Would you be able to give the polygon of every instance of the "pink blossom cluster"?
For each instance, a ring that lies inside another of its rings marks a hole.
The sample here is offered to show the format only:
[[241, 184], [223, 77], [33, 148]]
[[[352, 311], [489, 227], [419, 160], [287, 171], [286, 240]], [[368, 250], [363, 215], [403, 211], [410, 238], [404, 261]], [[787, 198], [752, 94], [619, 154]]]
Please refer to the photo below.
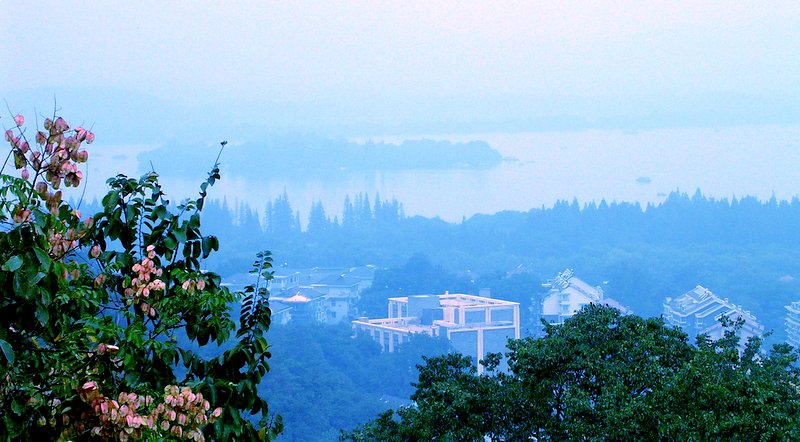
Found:
[[188, 279], [182, 283], [182, 289], [189, 293], [193, 293], [197, 290], [202, 292], [204, 289], [206, 284], [204, 280], [200, 279], [196, 280]]
[[[93, 221], [92, 217], [87, 217], [82, 224], [78, 224], [77, 227], [68, 227], [64, 220], [60, 220], [60, 229], [50, 229], [47, 236], [50, 247], [48, 253], [53, 259], [59, 259], [74, 249], [78, 246], [78, 242], [88, 231], [93, 226]], [[80, 211], [74, 210], [71, 215], [77, 220], [80, 220], [81, 215]]]
[[48, 239], [50, 247], [49, 254], [52, 257], [62, 257], [75, 248], [78, 244], [79, 235], [74, 228], [69, 228], [65, 233], [58, 232], [53, 229], [49, 230]]
[[18, 204], [15, 208], [12, 213], [12, 219], [15, 224], [21, 224], [27, 222], [31, 220], [31, 210], [27, 208], [21, 204]]
[[[121, 392], [116, 400], [107, 398], [100, 393], [96, 382], [90, 380], [79, 389], [79, 393], [82, 400], [90, 405], [91, 410], [84, 413], [81, 417], [81, 421], [85, 421], [93, 415], [97, 417], [95, 424], [90, 430], [90, 435], [106, 438], [114, 438], [123, 441], [141, 439], [145, 430], [156, 428], [153, 414], [141, 415], [138, 409], [152, 406], [153, 398], [149, 396], [142, 397], [132, 393]], [[85, 426], [77, 423], [76, 430], [81, 431], [85, 430]], [[64, 420], [68, 423], [68, 417]]]
[[[11, 147], [15, 167], [21, 171], [21, 177], [32, 184], [37, 194], [44, 200], [47, 210], [56, 217], [62, 202], [62, 192], [57, 190], [63, 182], [67, 186], [79, 186], [83, 174], [78, 168], [78, 164], [87, 162], [89, 153], [81, 149], [82, 142], [89, 144], [94, 141], [94, 134], [81, 127], [70, 130], [69, 124], [59, 116], [55, 120], [45, 119], [44, 130], [36, 133], [36, 147], [32, 147], [23, 128], [25, 121], [24, 115], [15, 115], [14, 120], [15, 127], [6, 131], [5, 136]], [[31, 207], [19, 203], [12, 212], [12, 220], [19, 224], [31, 221]]]
[[[52, 193], [48, 187], [57, 190], [63, 182], [67, 186], [78, 187], [84, 174], [78, 169], [78, 164], [88, 161], [88, 151], [80, 149], [83, 143], [91, 144], [95, 138], [94, 134], [84, 128], [80, 127], [70, 130], [70, 126], [62, 117], [58, 117], [54, 120], [47, 118], [44, 123], [44, 130], [37, 131], [36, 138], [37, 149], [32, 148], [24, 133], [22, 126], [25, 120], [23, 115], [17, 115], [14, 119], [18, 136], [13, 128], [6, 131], [5, 138], [10, 143], [14, 157], [15, 167], [22, 170], [21, 177], [29, 181], [31, 174], [29, 168], [35, 173], [34, 178], [37, 192], [51, 204], [47, 205], [53, 213], [53, 206], [57, 208], [61, 198], [60, 192]], [[38, 181], [38, 177], [43, 177], [45, 181]]]
[[[90, 434], [97, 437], [118, 439], [122, 441], [143, 439], [154, 436], [162, 439], [168, 435], [183, 440], [204, 441], [202, 428], [220, 417], [222, 412], [221, 407], [210, 411], [210, 403], [199, 393], [195, 394], [189, 387], [167, 386], [164, 390], [163, 401], [156, 406], [151, 396], [140, 396], [133, 393], [120, 392], [116, 400], [101, 395], [96, 381], [88, 381], [78, 391], [81, 399], [91, 407], [81, 415], [77, 422], [71, 423], [67, 414], [62, 417], [67, 430], [62, 436], [68, 437], [88, 430]], [[93, 422], [87, 427], [87, 422]], [[143, 412], [149, 408], [150, 412]]]
[[201, 393], [194, 393], [189, 387], [166, 386], [165, 390], [164, 403], [160, 404], [154, 409], [153, 414], [158, 420], [157, 424], [161, 430], [181, 439], [197, 441], [204, 441], [204, 437], [200, 429], [208, 423], [212, 423], [221, 416], [222, 411], [219, 407], [210, 412], [210, 403], [204, 399]]
[[153, 244], [146, 247], [147, 254], [140, 262], [133, 265], [132, 270], [136, 273], [136, 277], [132, 278], [129, 285], [124, 283], [125, 288], [124, 295], [132, 300], [133, 304], [138, 304], [138, 306], [143, 313], [153, 318], [156, 314], [155, 310], [146, 300], [150, 299], [152, 294], [154, 299], [158, 299], [154, 292], [164, 291], [165, 287], [165, 283], [161, 280], [157, 278], [162, 275], [162, 269], [157, 267], [153, 260], [156, 255]]
[[118, 346], [112, 344], [100, 343], [95, 350], [97, 355], [103, 355], [107, 353], [112, 355], [116, 354], [119, 350]]

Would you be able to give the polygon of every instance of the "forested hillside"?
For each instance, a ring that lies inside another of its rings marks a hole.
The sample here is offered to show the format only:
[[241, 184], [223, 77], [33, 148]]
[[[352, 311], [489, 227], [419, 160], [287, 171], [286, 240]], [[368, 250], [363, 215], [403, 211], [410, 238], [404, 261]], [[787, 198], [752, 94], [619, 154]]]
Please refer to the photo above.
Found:
[[584, 280], [604, 287], [608, 295], [632, 307], [637, 314], [647, 316], [660, 315], [664, 297], [676, 296], [700, 284], [750, 310], [781, 340], [783, 334], [784, 306], [800, 297], [800, 200], [762, 202], [750, 197], [722, 200], [706, 198], [699, 191], [692, 195], [677, 192], [670, 194], [662, 205], [641, 207], [637, 204], [558, 202], [554, 207], [474, 216], [459, 223], [448, 223], [438, 219], [405, 216], [401, 202], [362, 195], [347, 199], [343, 216], [328, 214], [320, 202], [311, 207], [308, 225], [300, 226], [300, 215], [285, 195], [266, 203], [264, 208], [231, 207], [225, 202], [213, 201], [206, 206], [206, 226], [221, 237], [221, 253], [206, 263], [226, 274], [241, 272], [256, 249], [270, 247], [278, 258], [277, 267], [285, 262], [294, 267], [335, 266], [373, 264], [390, 269], [378, 274], [372, 295], [377, 309], [381, 309], [382, 297], [448, 290], [474, 292], [481, 288], [492, 288], [495, 295], [525, 302], [540, 289], [537, 285], [569, 266]]

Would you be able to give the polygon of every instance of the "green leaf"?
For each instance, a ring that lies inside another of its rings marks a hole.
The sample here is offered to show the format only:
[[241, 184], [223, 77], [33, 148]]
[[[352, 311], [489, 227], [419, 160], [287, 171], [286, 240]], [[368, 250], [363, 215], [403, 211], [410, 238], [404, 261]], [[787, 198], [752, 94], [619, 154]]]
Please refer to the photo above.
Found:
[[185, 227], [181, 227], [173, 229], [173, 234], [176, 240], [180, 243], [185, 243], [187, 239]]
[[165, 206], [161, 205], [156, 207], [153, 211], [153, 216], [157, 219], [164, 219], [166, 218], [168, 214], [167, 209]]
[[4, 340], [0, 339], [0, 349], [4, 355], [9, 364], [13, 364], [15, 359], [14, 351], [9, 343]]
[[37, 284], [47, 275], [43, 272], [37, 272], [29, 274], [28, 279], [28, 283], [32, 286]]
[[176, 239], [173, 234], [170, 234], [164, 238], [164, 244], [167, 249], [171, 251], [173, 251], [176, 247], [178, 243]]
[[43, 271], [48, 271], [50, 267], [51, 263], [51, 259], [49, 255], [45, 251], [38, 247], [34, 247], [34, 252], [41, 266]]
[[5, 271], [9, 271], [11, 272], [15, 271], [21, 267], [23, 263], [22, 258], [17, 255], [14, 255], [5, 262], [0, 268]]
[[39, 305], [36, 310], [35, 315], [35, 316], [42, 326], [45, 326], [49, 321], [49, 313], [46, 307]]
[[262, 353], [266, 352], [267, 348], [267, 344], [266, 340], [262, 337], [256, 337], [255, 342], [256, 346], [259, 352]]
[[204, 258], [206, 258], [210, 255], [212, 248], [212, 244], [213, 237], [208, 237], [208, 236], [202, 238], [202, 254]]

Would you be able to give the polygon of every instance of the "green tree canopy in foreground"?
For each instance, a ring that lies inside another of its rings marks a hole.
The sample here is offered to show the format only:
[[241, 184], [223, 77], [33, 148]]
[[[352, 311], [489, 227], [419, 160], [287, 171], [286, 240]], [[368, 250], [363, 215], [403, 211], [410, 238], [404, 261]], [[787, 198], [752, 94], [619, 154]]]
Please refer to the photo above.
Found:
[[455, 354], [427, 360], [421, 371], [414, 398], [416, 406], [388, 412], [350, 433], [341, 435], [344, 441], [484, 441], [486, 436], [493, 441], [677, 440], [798, 440], [800, 436], [800, 374], [795, 351], [787, 345], [776, 345], [769, 353], [762, 352], [760, 339], [751, 339], [740, 352], [737, 324], [729, 324], [725, 337], [714, 342], [701, 335], [693, 347], [684, 332], [666, 326], [661, 319], [622, 315], [615, 309], [591, 304], [561, 326], [547, 325], [545, 338], [510, 341], [507, 373], [496, 370], [499, 354], [486, 359], [487, 375], [478, 376], [468, 359]]
[[[281, 422], [269, 415], [266, 402], [257, 395], [257, 387], [266, 372], [270, 355], [264, 335], [271, 321], [263, 284], [246, 288], [243, 294], [233, 294], [220, 284], [219, 276], [201, 269], [201, 262], [220, 247], [217, 238], [200, 233], [200, 215], [208, 189], [219, 177], [217, 164], [202, 185], [199, 198], [174, 206], [166, 198], [154, 172], [134, 180], [121, 175], [108, 180], [109, 189], [99, 213], [87, 219], [63, 200], [61, 187], [78, 187], [83, 176], [79, 166], [89, 158], [82, 145], [93, 142], [94, 135], [82, 127], [72, 128], [62, 117], [47, 118], [41, 128], [27, 129], [20, 114], [4, 136], [12, 148], [0, 174], [0, 420], [0, 440], [269, 440], [281, 429]], [[262, 282], [269, 277], [270, 254], [261, 253], [253, 269]], [[234, 339], [212, 357], [202, 358], [201, 350], [229, 341], [233, 334]], [[231, 302], [242, 300], [239, 324], [230, 319]], [[14, 176], [6, 173], [10, 164], [18, 171]]]

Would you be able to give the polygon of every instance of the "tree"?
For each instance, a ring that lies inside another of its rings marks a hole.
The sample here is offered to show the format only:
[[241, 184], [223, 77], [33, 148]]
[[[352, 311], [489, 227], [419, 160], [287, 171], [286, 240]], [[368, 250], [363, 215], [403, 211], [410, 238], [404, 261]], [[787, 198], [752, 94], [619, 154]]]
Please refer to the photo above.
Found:
[[422, 357], [426, 364], [419, 366], [419, 381], [415, 384], [416, 391], [411, 398], [416, 405], [401, 409], [396, 412], [398, 420], [394, 419], [395, 412], [389, 411], [381, 414], [376, 421], [358, 428], [351, 433], [342, 433], [342, 440], [365, 441], [431, 441], [435, 440], [454, 441], [484, 441], [484, 435], [492, 433], [491, 407], [492, 403], [485, 400], [498, 386], [494, 378], [476, 375], [476, 369], [471, 358], [455, 353], [451, 353], [439, 357], [431, 358]]
[[[541, 441], [634, 440], [796, 440], [800, 434], [800, 399], [797, 354], [785, 345], [775, 346], [769, 354], [762, 353], [760, 339], [749, 340], [744, 351], [739, 352], [738, 324], [728, 322], [725, 338], [714, 342], [701, 335], [696, 346], [690, 345], [683, 331], [666, 326], [661, 319], [626, 316], [609, 307], [589, 305], [559, 326], [547, 325], [545, 337], [538, 339], [529, 338], [509, 342], [508, 370], [480, 376], [464, 371], [457, 356], [450, 355], [427, 360], [416, 387], [416, 407], [383, 414], [377, 419], [342, 437], [347, 440], [429, 440], [468, 441], [489, 439], [495, 441], [537, 440]], [[491, 368], [497, 367], [499, 355], [492, 355], [486, 363]]]
[[690, 361], [679, 368], [671, 382], [653, 396], [653, 402], [663, 403], [663, 412], [657, 419], [661, 439], [678, 440], [798, 440], [800, 436], [800, 398], [798, 392], [800, 373], [797, 364], [797, 354], [787, 343], [774, 346], [768, 354], [761, 354], [761, 338], [750, 338], [742, 352], [737, 333], [743, 323], [726, 321], [727, 329], [723, 338], [713, 341], [702, 335], [697, 338], [697, 348]]
[[667, 326], [658, 318], [644, 319], [635, 315], [623, 316], [615, 309], [597, 305], [590, 305], [560, 326], [546, 325], [544, 339], [527, 338], [509, 343], [509, 366], [512, 383], [518, 383], [517, 408], [526, 412], [510, 417], [507, 421], [516, 434], [520, 431], [543, 440], [580, 440], [583, 435], [603, 435], [610, 439], [630, 438], [648, 440], [658, 439], [651, 424], [661, 411], [659, 405], [649, 400], [652, 391], [662, 389], [673, 373], [690, 359], [692, 350], [684, 332]]
[[299, 225], [296, 225], [294, 212], [289, 201], [287, 193], [285, 189], [282, 194], [267, 206], [267, 232], [275, 237], [285, 238], [289, 236], [294, 232], [299, 229]]
[[[62, 117], [47, 118], [31, 143], [21, 115], [14, 117], [15, 127], [5, 133], [18, 177], [0, 172], [0, 291], [0, 439], [28, 440], [83, 439], [269, 440], [281, 430], [281, 420], [270, 415], [265, 401], [257, 395], [256, 387], [268, 369], [269, 350], [264, 335], [271, 323], [265, 284], [271, 262], [269, 252], [259, 254], [254, 269], [259, 281], [238, 295], [221, 286], [220, 276], [202, 269], [200, 262], [219, 249], [218, 239], [200, 232], [200, 216], [209, 187], [220, 177], [217, 162], [201, 188], [199, 197], [172, 207], [153, 172], [137, 180], [120, 175], [108, 180], [109, 190], [97, 215], [86, 218], [63, 199], [60, 187], [78, 187], [83, 176], [78, 167], [89, 158], [82, 145], [93, 142], [94, 134], [81, 127], [72, 129]], [[229, 315], [232, 303], [242, 300], [239, 327]], [[201, 357], [201, 349], [217, 349], [213, 357]]]
[[323, 205], [321, 201], [315, 201], [312, 205], [309, 214], [309, 220], [307, 230], [308, 233], [314, 235], [318, 235], [322, 234], [330, 229], [331, 223], [325, 213]]

